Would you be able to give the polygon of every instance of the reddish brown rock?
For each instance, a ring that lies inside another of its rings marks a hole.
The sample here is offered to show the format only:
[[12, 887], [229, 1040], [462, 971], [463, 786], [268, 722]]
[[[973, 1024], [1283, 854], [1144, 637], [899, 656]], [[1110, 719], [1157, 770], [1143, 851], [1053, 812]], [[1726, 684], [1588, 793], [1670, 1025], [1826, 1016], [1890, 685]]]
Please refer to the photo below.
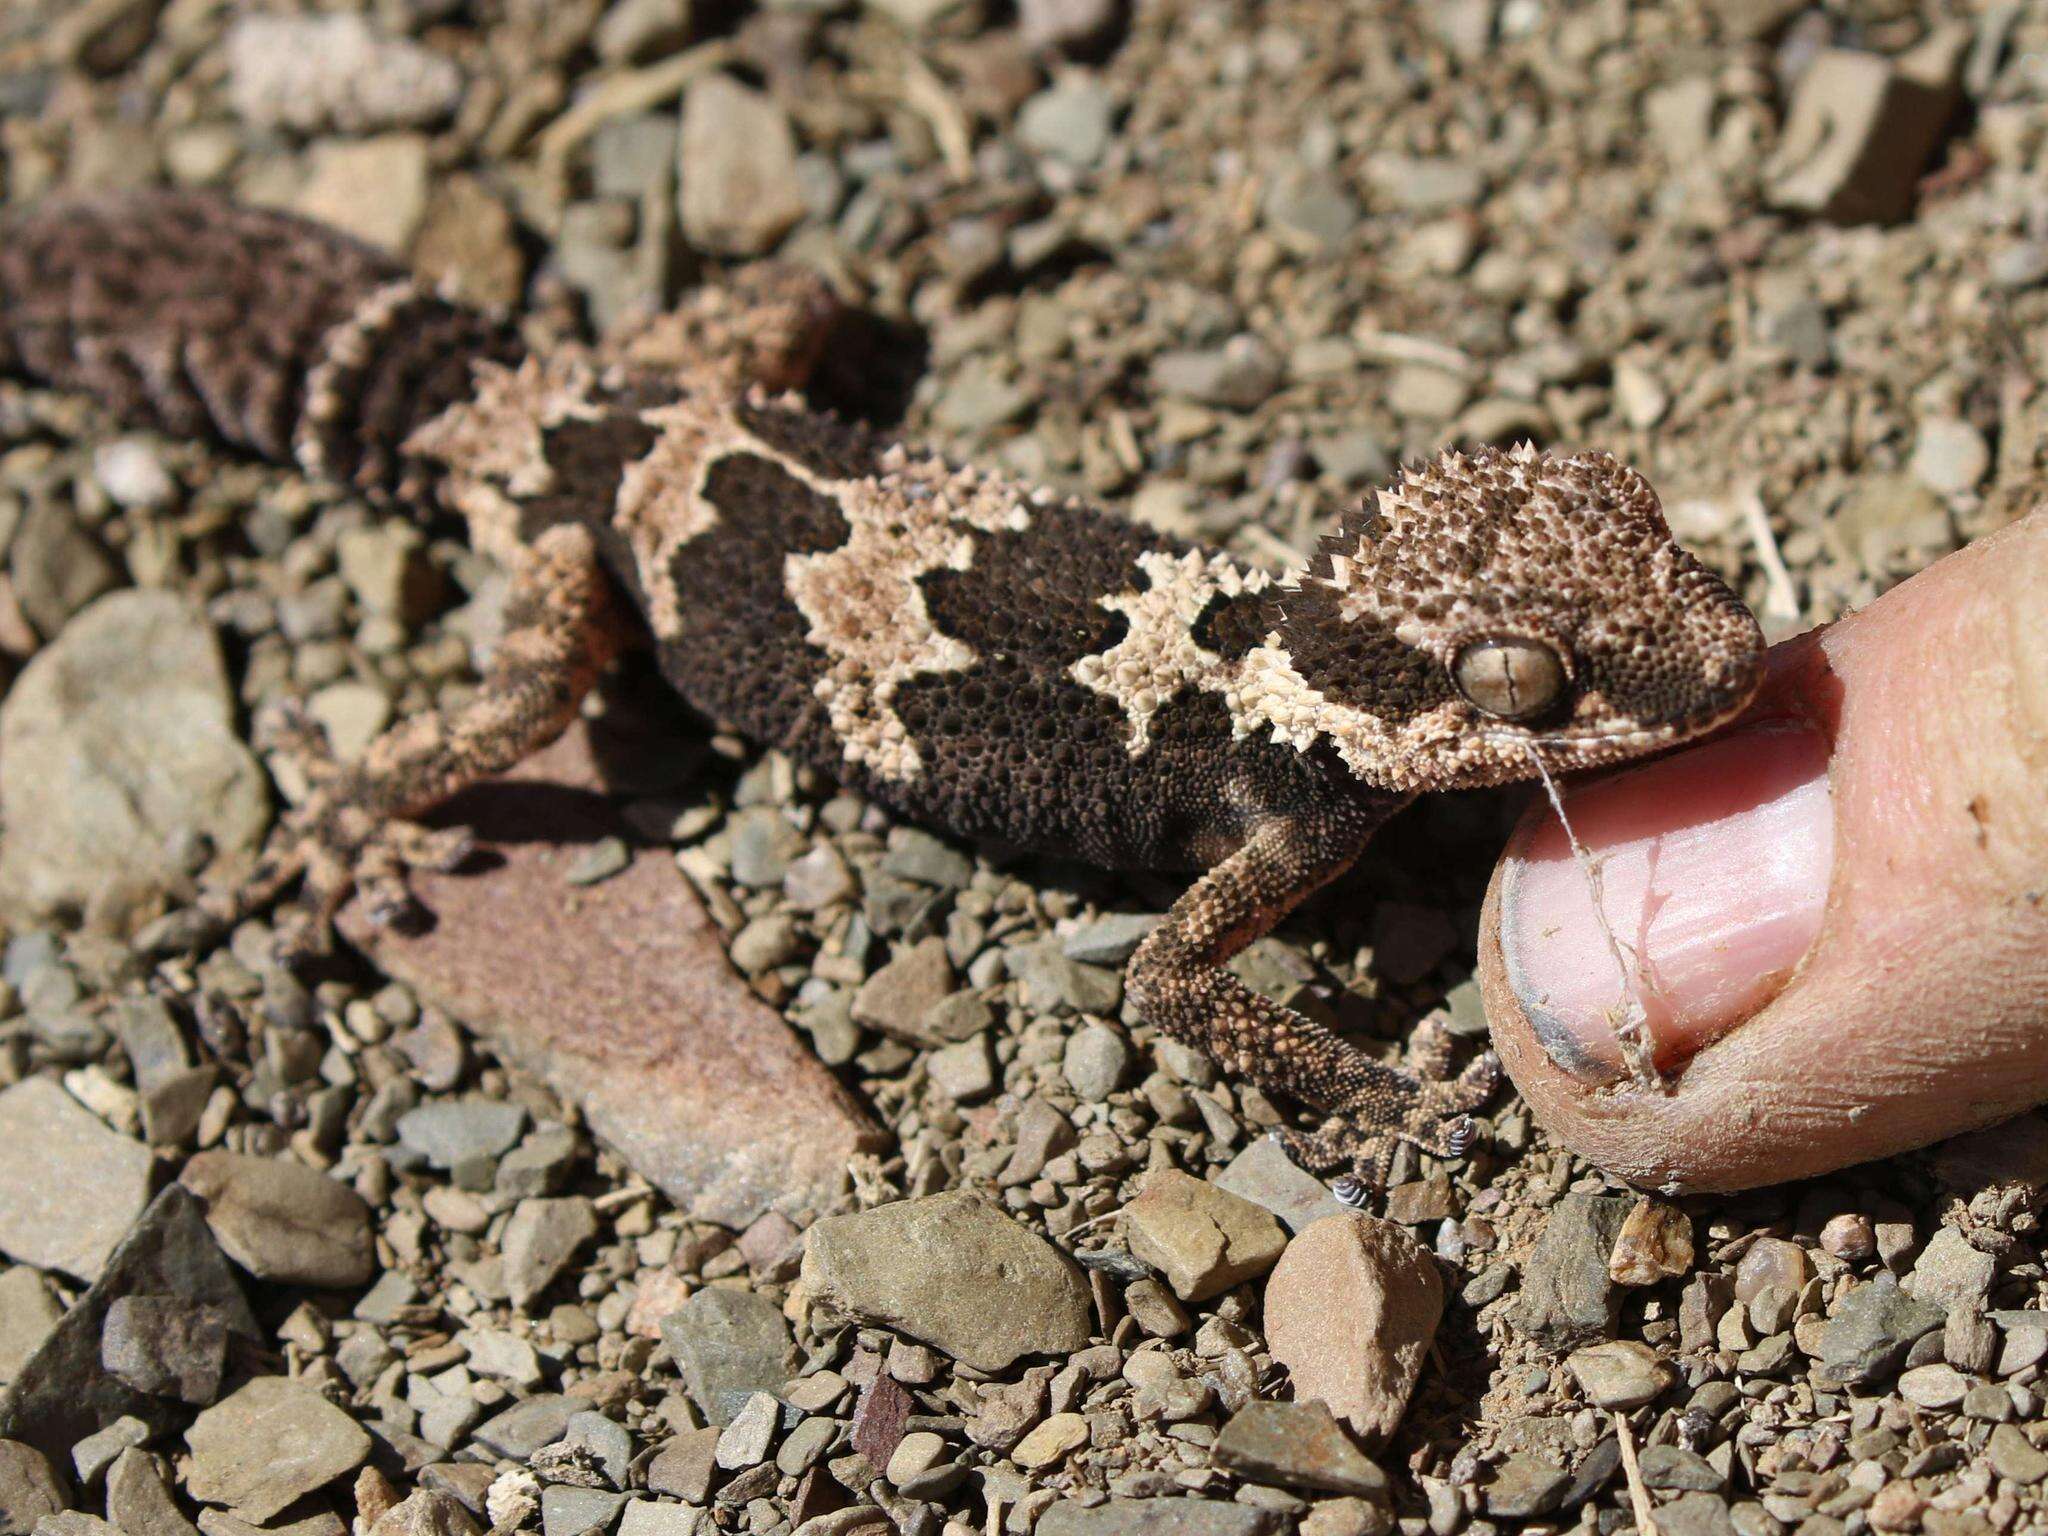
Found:
[[486, 853], [461, 874], [417, 874], [413, 888], [435, 920], [423, 933], [377, 930], [354, 905], [343, 914], [342, 931], [385, 970], [495, 1044], [501, 1053], [580, 1106], [595, 1134], [696, 1218], [742, 1228], [773, 1204], [795, 1216], [825, 1208], [844, 1183], [850, 1157], [885, 1145], [885, 1135], [772, 1009], [752, 994], [728, 963], [720, 935], [664, 848], [636, 848], [623, 871], [594, 885], [573, 886], [564, 878], [581, 851], [599, 837], [627, 835], [606, 790], [630, 781], [639, 745], [582, 726], [508, 776], [452, 801], [437, 821], [474, 827]]
[[1290, 1242], [1267, 1282], [1264, 1299], [1266, 1336], [1274, 1358], [1290, 1370], [1296, 1400], [1320, 1401], [1370, 1444], [1390, 1435], [1400, 1422], [1442, 1315], [1442, 1284], [1430, 1254], [1400, 1225], [1357, 1212], [1318, 1220]]

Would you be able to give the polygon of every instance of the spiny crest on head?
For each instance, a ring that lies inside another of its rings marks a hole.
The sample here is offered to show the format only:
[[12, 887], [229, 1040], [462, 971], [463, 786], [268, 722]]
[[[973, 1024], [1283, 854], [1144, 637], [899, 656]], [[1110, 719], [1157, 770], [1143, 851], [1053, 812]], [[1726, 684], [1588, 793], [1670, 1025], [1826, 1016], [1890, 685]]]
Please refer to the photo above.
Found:
[[1669, 537], [1656, 493], [1639, 473], [1603, 450], [1567, 455], [1544, 453], [1526, 441], [1509, 448], [1487, 446], [1468, 453], [1453, 448], [1424, 463], [1404, 465], [1393, 482], [1345, 513], [1336, 529], [1321, 540], [1300, 577], [1300, 584], [1349, 589], [1359, 581], [1359, 571], [1377, 566], [1376, 549], [1385, 544], [1427, 548], [1441, 563], [1478, 569], [1502, 532], [1515, 525], [1540, 526], [1560, 538], [1608, 536], [1619, 527], [1658, 541]]

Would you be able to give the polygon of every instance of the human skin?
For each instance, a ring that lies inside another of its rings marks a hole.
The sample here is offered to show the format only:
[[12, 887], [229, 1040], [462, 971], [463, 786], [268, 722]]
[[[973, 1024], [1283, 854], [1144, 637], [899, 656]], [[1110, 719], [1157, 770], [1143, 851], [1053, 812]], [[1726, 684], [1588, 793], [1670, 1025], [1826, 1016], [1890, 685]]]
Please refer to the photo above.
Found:
[[2048, 1100], [2048, 508], [1956, 553], [1841, 622], [1777, 646], [1758, 702], [1733, 731], [1644, 765], [1568, 787], [1566, 807], [1580, 841], [1599, 864], [1606, 917], [1633, 963], [1642, 1044], [1631, 1072], [1611, 1023], [1624, 986], [1616, 956], [1596, 920], [1588, 883], [1546, 801], [1530, 807], [1494, 874], [1481, 922], [1480, 979], [1497, 1051], [1539, 1120], [1565, 1145], [1630, 1182], [1671, 1191], [1734, 1190], [1821, 1173], [1988, 1125]]

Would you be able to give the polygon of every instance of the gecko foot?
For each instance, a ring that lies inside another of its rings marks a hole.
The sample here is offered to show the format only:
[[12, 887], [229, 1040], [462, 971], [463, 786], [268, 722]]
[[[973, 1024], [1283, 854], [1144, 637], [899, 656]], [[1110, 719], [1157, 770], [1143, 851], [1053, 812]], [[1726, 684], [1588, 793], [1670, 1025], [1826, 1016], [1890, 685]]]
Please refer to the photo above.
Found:
[[238, 888], [205, 905], [215, 917], [231, 925], [277, 905], [295, 883], [298, 899], [277, 915], [276, 956], [287, 965], [300, 965], [332, 952], [334, 918], [351, 893], [359, 893], [372, 923], [394, 926], [419, 917], [421, 910], [405, 879], [412, 869], [450, 870], [460, 866], [474, 853], [474, 837], [464, 828], [434, 829], [377, 811], [371, 780], [335, 759], [320, 729], [294, 704], [267, 710], [257, 725], [257, 743], [265, 751], [288, 756], [309, 787], [305, 800], [280, 818], [254, 871]]
[[[1458, 1158], [1470, 1151], [1478, 1132], [1471, 1114], [1494, 1093], [1500, 1078], [1499, 1062], [1490, 1051], [1475, 1059], [1457, 1078], [1445, 1080], [1389, 1069], [1371, 1094], [1329, 1116], [1313, 1131], [1284, 1129], [1275, 1133], [1285, 1150], [1300, 1165], [1314, 1172], [1345, 1171], [1334, 1187], [1338, 1199], [1356, 1208], [1363, 1204], [1368, 1190], [1385, 1186], [1398, 1145], [1405, 1140], [1439, 1157]], [[1424, 1057], [1435, 1056], [1436, 1041], [1425, 1042]]]

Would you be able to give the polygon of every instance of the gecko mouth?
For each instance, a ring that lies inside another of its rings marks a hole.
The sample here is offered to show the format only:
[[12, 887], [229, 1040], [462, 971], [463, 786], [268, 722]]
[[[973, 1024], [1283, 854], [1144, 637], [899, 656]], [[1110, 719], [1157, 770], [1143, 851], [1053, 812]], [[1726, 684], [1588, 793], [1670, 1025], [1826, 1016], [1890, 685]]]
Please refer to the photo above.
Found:
[[1732, 722], [1747, 709], [1757, 689], [1752, 687], [1720, 709], [1682, 721], [1652, 726], [1635, 724], [1538, 733], [1487, 731], [1481, 738], [1495, 744], [1534, 750], [1545, 755], [1553, 765], [1566, 768], [1597, 766], [1653, 748], [1675, 745], [1702, 737]]

